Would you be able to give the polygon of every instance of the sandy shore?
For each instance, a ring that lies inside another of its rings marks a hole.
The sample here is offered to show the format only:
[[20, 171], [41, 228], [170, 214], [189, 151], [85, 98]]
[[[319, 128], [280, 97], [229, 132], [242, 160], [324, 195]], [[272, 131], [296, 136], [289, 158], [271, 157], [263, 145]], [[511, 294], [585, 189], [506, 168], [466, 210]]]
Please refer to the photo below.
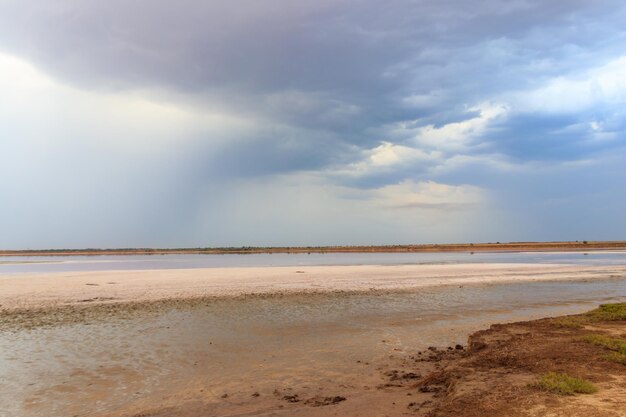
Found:
[[215, 297], [229, 297], [247, 294], [276, 294], [310, 292], [331, 292], [403, 291], [436, 286], [487, 284], [536, 281], [587, 280], [626, 277], [626, 266], [582, 266], [543, 264], [447, 264], [449, 265], [341, 266], [275, 267], [249, 268], [215, 268], [199, 269], [86, 272], [12, 275], [0, 276], [0, 309], [6, 310], [90, 303], [112, 303], [152, 301], [176, 298]]

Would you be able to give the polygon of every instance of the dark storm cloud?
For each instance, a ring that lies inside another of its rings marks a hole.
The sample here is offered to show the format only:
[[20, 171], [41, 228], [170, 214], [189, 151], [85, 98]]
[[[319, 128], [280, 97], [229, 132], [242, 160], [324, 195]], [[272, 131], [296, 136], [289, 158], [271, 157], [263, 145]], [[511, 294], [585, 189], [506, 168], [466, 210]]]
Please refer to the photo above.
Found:
[[208, 178], [224, 180], [245, 177], [255, 177], [269, 175], [281, 172], [307, 171], [342, 162], [342, 155], [350, 151], [335, 137], [319, 133], [312, 138], [310, 132], [277, 129], [273, 131], [258, 131], [248, 136], [228, 141], [217, 147], [199, 146], [193, 149], [193, 155], [189, 155], [187, 159], [193, 169], [189, 173], [196, 178]]
[[[449, 91], [452, 99], [467, 103], [475, 100], [474, 94], [531, 82], [526, 78], [534, 73], [527, 68], [529, 60], [549, 59], [557, 67], [556, 55], [568, 45], [584, 49], [603, 41], [601, 28], [589, 27], [598, 13], [614, 15], [619, 2], [575, 2], [522, 2], [494, 1], [475, 3], [456, 1], [310, 1], [300, 2], [280, 1], [210, 2], [191, 0], [158, 3], [147, 1], [46, 1], [38, 2], [4, 1], [0, 7], [0, 45], [7, 50], [27, 58], [64, 81], [91, 88], [129, 89], [147, 87], [193, 94], [206, 94], [210, 99], [222, 101], [237, 111], [270, 114], [274, 118], [298, 125], [341, 130], [349, 140], [359, 141], [365, 129], [393, 121], [423, 117], [427, 111], [401, 109], [398, 101], [406, 96], [439, 88]], [[300, 93], [301, 106], [294, 106], [289, 92]], [[324, 117], [335, 106], [337, 115]]]
[[[145, 212], [146, 226], [136, 226], [138, 241], [150, 241], [154, 229], [193, 229], [207, 193], [214, 202], [236, 194], [237, 180], [306, 173], [335, 186], [366, 190], [406, 181], [438, 181], [483, 187], [508, 200], [508, 188], [518, 183], [522, 200], [542, 202], [549, 193], [543, 184], [561, 185], [569, 175], [584, 185], [594, 167], [582, 165], [562, 175], [559, 165], [588, 160], [597, 162], [608, 155], [624, 155], [623, 140], [626, 131], [623, 95], [587, 99], [587, 105], [567, 106], [579, 98], [565, 89], [550, 92], [552, 101], [563, 100], [564, 106], [542, 107], [544, 88], [556, 79], [576, 80], [624, 54], [626, 7], [620, 1], [519, 1], [403, 0], [203, 1], [199, 0], [159, 1], [0, 0], [0, 52], [26, 60], [61, 84], [97, 94], [135, 94], [198, 114], [214, 112], [246, 121], [245, 129], [197, 128], [192, 133], [174, 128], [170, 134], [179, 142], [167, 156], [155, 161], [146, 156], [84, 153], [78, 145], [57, 145], [61, 160], [84, 166], [84, 180], [52, 168], [31, 178], [66, 180], [75, 186], [55, 197], [48, 189], [46, 202], [69, 197], [88, 187], [91, 176], [109, 199], [136, 202], [117, 213], [99, 209], [95, 194], [92, 204], [108, 225], [125, 216], [133, 218]], [[133, 143], [137, 134], [134, 127], [117, 132], [114, 141]], [[97, 167], [110, 168], [120, 188], [111, 187]], [[0, 145], [11, 154], [22, 137], [16, 134]], [[594, 177], [600, 183], [621, 170], [614, 160], [613, 171]], [[143, 134], [142, 149], [150, 149], [150, 132]], [[62, 129], [49, 140], [62, 142], [66, 132]], [[1, 125], [0, 136], [8, 137], [15, 131]], [[538, 166], [546, 167], [544, 182], [536, 176]], [[504, 110], [494, 116], [488, 112], [499, 105]], [[230, 208], [213, 215], [229, 217]], [[18, 189], [19, 198], [28, 199], [28, 193]], [[61, 101], [53, 104], [63, 109], [68, 103]], [[13, 202], [13, 212], [18, 213], [20, 204]]]
[[575, 160], [584, 155], [588, 155], [601, 150], [612, 144], [589, 140], [590, 129], [587, 125], [579, 126], [580, 120], [578, 115], [562, 115], [522, 114], [510, 118], [499, 126], [494, 126], [494, 131], [484, 137], [484, 140], [492, 140], [494, 146], [512, 157], [522, 161], [531, 160], [547, 160], [552, 161]]

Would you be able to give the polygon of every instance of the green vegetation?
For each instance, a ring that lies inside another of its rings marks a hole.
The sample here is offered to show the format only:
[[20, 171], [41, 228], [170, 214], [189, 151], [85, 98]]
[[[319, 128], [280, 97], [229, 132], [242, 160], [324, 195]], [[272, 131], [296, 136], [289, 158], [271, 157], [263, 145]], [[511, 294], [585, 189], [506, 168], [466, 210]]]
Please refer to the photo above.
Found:
[[603, 335], [596, 334], [584, 337], [583, 340], [594, 345], [603, 347], [611, 351], [605, 358], [614, 362], [626, 365], [626, 338], [614, 338]]
[[572, 329], [582, 328], [585, 321], [577, 316], [567, 317], [563, 317], [552, 319], [552, 323], [553, 323], [561, 327], [574, 328]]
[[603, 304], [596, 309], [584, 314], [594, 321], [607, 321], [626, 320], [626, 303], [615, 303], [613, 304]]
[[623, 365], [626, 365], [626, 355], [622, 353], [616, 352], [611, 352], [610, 354], [606, 355], [606, 359]]
[[538, 381], [530, 385], [543, 390], [561, 395], [573, 395], [577, 393], [581, 393], [588, 394], [597, 392], [597, 388], [590, 382], [583, 379], [572, 377], [566, 374], [550, 372], [549, 373], [542, 375]]
[[613, 338], [603, 335], [596, 334], [590, 335], [583, 338], [586, 342], [591, 343], [595, 345], [604, 347], [610, 350], [626, 354], [626, 339], [617, 338]]
[[612, 304], [602, 304], [597, 308], [581, 315], [564, 317], [551, 320], [553, 323], [559, 326], [573, 328], [579, 328], [586, 324], [604, 321], [611, 321], [626, 320], [626, 303], [616, 303]]

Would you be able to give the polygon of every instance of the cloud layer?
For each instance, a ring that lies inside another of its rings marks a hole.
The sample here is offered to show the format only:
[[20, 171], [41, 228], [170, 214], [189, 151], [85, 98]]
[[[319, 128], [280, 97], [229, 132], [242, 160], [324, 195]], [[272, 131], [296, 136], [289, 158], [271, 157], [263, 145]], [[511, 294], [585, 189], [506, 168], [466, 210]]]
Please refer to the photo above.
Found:
[[585, 239], [621, 239], [626, 232], [626, 224], [620, 219], [626, 205], [621, 178], [625, 178], [626, 82], [626, 6], [616, 1], [489, 1], [476, 4], [460, 1], [357, 0], [208, 2], [196, 0], [173, 2], [20, 1], [4, 0], [0, 2], [0, 192], [0, 247], [283, 245]]

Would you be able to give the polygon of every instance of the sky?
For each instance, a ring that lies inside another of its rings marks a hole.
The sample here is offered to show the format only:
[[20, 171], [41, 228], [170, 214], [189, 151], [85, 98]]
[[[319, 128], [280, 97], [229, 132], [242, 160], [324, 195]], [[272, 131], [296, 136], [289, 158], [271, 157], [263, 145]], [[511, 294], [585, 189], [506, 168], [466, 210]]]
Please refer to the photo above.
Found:
[[209, 0], [0, 0], [0, 249], [52, 248], [334, 245], [626, 239], [626, 2], [604, 0], [491, 0], [476, 2], [457, 0]]

